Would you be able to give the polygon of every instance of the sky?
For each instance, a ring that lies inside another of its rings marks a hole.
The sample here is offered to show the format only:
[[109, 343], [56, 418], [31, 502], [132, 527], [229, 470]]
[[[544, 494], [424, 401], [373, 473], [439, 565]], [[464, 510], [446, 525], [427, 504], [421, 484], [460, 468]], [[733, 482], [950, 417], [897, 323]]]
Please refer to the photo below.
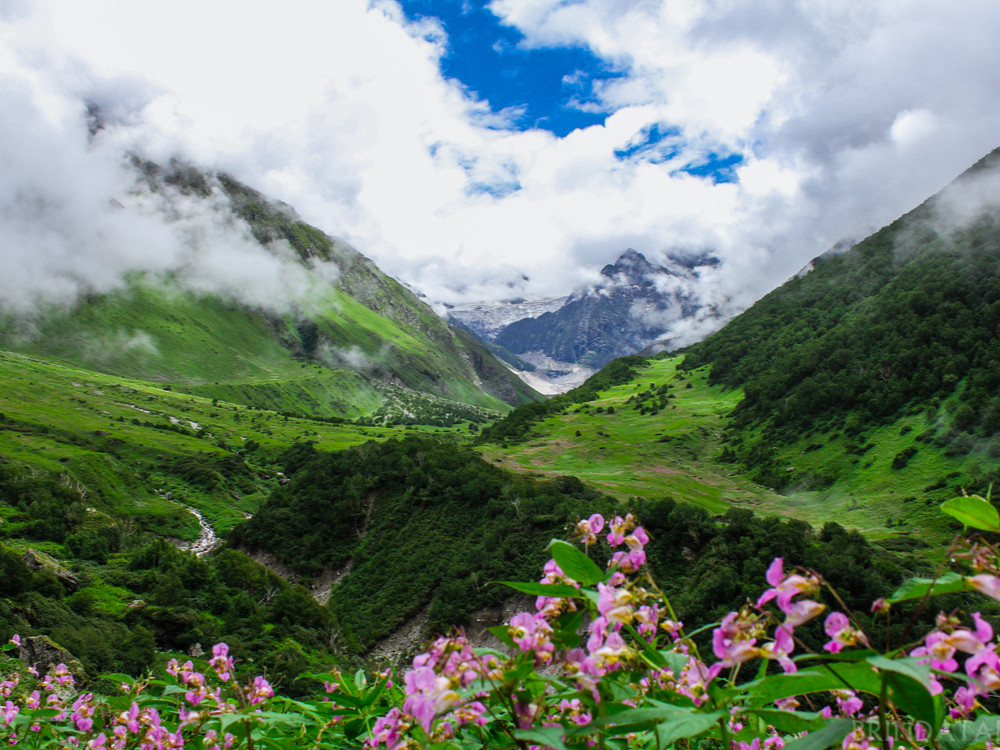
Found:
[[[249, 239], [210, 208], [207, 230], [193, 231], [190, 205], [179, 225], [121, 212], [131, 188], [121, 155], [134, 152], [164, 163], [174, 155], [233, 176], [295, 207], [305, 220], [348, 242], [436, 304], [564, 295], [591, 280], [628, 247], [655, 259], [671, 251], [713, 252], [723, 263], [704, 278], [703, 298], [730, 312], [747, 306], [840, 240], [862, 238], [933, 194], [1000, 142], [1000, 4], [992, 0], [754, 0], [288, 0], [178, 0], [158, 4], [120, 0], [0, 0], [0, 301], [69, 300], [82, 289], [108, 289], [126, 270], [168, 270], [196, 245], [216, 248], [198, 272], [270, 298], [276, 270], [258, 255], [224, 281]], [[105, 129], [89, 138], [85, 123], [88, 104], [100, 106]]]

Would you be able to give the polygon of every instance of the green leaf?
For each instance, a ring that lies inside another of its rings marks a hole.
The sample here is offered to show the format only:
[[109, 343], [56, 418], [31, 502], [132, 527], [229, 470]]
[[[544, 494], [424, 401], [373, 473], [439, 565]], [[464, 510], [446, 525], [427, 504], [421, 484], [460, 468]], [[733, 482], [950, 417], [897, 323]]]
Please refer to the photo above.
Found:
[[938, 719], [938, 712], [934, 697], [922, 684], [906, 676], [896, 673], [890, 673], [887, 679], [889, 686], [889, 699], [900, 709], [907, 714], [931, 727], [936, 727]]
[[556, 644], [564, 648], [570, 649], [575, 648], [579, 645], [581, 638], [579, 631], [582, 625], [586, 613], [582, 610], [574, 612], [567, 612], [562, 614], [553, 625], [553, 639]]
[[338, 704], [357, 709], [360, 709], [366, 707], [367, 701], [364, 696], [354, 696], [344, 693], [337, 693], [335, 699]]
[[605, 572], [583, 552], [574, 546], [562, 540], [552, 540], [548, 548], [557, 564], [568, 577], [586, 586], [591, 586], [603, 581], [605, 577]]
[[500, 583], [523, 593], [536, 596], [544, 596], [552, 598], [585, 598], [585, 596], [578, 588], [565, 584], [552, 584], [510, 581], [498, 581]]
[[937, 727], [938, 713], [934, 698], [930, 691], [931, 667], [925, 664], [919, 664], [917, 658], [890, 659], [880, 655], [868, 657], [867, 662], [885, 674], [890, 689], [889, 696], [891, 701], [908, 714], [932, 727]]
[[136, 679], [126, 674], [114, 673], [109, 674], [103, 674], [98, 676], [98, 679], [106, 680], [121, 684], [126, 684], [130, 687], [135, 686]]
[[228, 713], [224, 713], [219, 716], [219, 720], [221, 728], [224, 731], [228, 729], [233, 723], [241, 722], [244, 718], [242, 714]]
[[682, 653], [672, 649], [670, 650], [661, 650], [660, 655], [668, 667], [674, 674], [679, 676], [692, 657], [688, 654]]
[[630, 624], [626, 624], [625, 629], [633, 638], [635, 644], [641, 647], [640, 657], [646, 664], [655, 669], [666, 667], [667, 663], [662, 655], [653, 645], [640, 635], [634, 627]]
[[783, 750], [824, 750], [841, 742], [854, 727], [854, 721], [844, 718], [838, 718], [831, 721], [822, 728], [792, 742], [785, 745]]
[[523, 659], [516, 664], [514, 668], [508, 670], [503, 673], [504, 682], [509, 684], [517, 682], [531, 673], [534, 668], [533, 660]]
[[974, 721], [964, 721], [949, 725], [947, 733], [942, 733], [939, 737], [941, 750], [962, 750], [971, 745], [994, 739], [1000, 732], [1000, 716], [982, 716]]
[[934, 595], [953, 593], [970, 589], [964, 577], [954, 572], [948, 572], [934, 579], [922, 578], [911, 578], [904, 582], [888, 599], [891, 604], [907, 600], [923, 598], [930, 592]]
[[526, 730], [516, 730], [514, 735], [516, 740], [521, 740], [553, 748], [556, 750], [568, 750], [562, 740], [564, 732], [563, 728], [559, 727], [546, 727], [542, 728], [534, 728]]
[[724, 714], [720, 712], [706, 713], [697, 713], [693, 709], [668, 705], [663, 705], [658, 707], [629, 709], [602, 717], [595, 723], [610, 725], [623, 734], [638, 730], [656, 727], [658, 736], [662, 735], [669, 739], [659, 739], [659, 745], [664, 746], [679, 738], [696, 736], [712, 727]]
[[504, 625], [498, 625], [487, 628], [487, 630], [495, 636], [503, 644], [511, 648], [515, 648], [516, 646], [509, 633], [508, 627]]
[[825, 662], [809, 669], [790, 674], [776, 674], [747, 686], [752, 700], [759, 705], [768, 704], [784, 698], [818, 692], [851, 688], [856, 691], [879, 695], [881, 688], [881, 678], [872, 666], [865, 662]]
[[880, 655], [868, 656], [866, 661], [880, 670], [894, 672], [908, 677], [929, 689], [930, 685], [931, 667], [927, 664], [920, 664], [916, 657], [908, 657], [897, 659], [890, 659]]
[[943, 503], [940, 510], [962, 522], [964, 526], [989, 531], [1000, 531], [1000, 515], [995, 507], [989, 502], [981, 497], [973, 495], [954, 498]]
[[817, 712], [801, 712], [779, 709], [756, 709], [748, 713], [760, 717], [765, 723], [774, 727], [782, 733], [797, 733], [806, 731], [815, 731], [825, 726], [827, 720]]
[[655, 728], [659, 747], [667, 747], [678, 739], [696, 737], [714, 726], [723, 714], [718, 713], [710, 714], [691, 714], [681, 719], [662, 723]]

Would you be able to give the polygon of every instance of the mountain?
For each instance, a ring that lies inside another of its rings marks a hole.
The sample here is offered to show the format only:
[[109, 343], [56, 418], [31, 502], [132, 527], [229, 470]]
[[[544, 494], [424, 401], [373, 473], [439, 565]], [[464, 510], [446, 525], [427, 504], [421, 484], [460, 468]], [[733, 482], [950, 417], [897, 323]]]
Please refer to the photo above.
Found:
[[[0, 639], [16, 632], [51, 637], [95, 675], [115, 670], [141, 674], [166, 650], [198, 654], [205, 644], [225, 640], [239, 660], [307, 693], [295, 675], [403, 645], [446, 623], [485, 621], [512, 601], [491, 579], [521, 577], [536, 569], [541, 543], [593, 511], [635, 510], [651, 532], [651, 565], [680, 618], [714, 620], [746, 600], [748, 582], [759, 584], [771, 557], [789, 554], [850, 590], [849, 607], [860, 612], [926, 561], [927, 548], [954, 535], [934, 505], [964, 490], [985, 492], [996, 477], [1000, 227], [995, 153], [934, 199], [843, 253], [822, 258], [706, 341], [681, 353], [620, 357], [571, 392], [543, 401], [498, 375], [526, 402], [486, 429], [470, 449], [476, 426], [497, 418], [501, 401], [477, 389], [497, 362], [442, 322], [359, 255], [233, 179], [183, 167], [140, 164], [147, 185], [121, 204], [166, 205], [180, 218], [211, 201], [223, 237], [246, 231], [236, 246], [261, 261], [275, 257], [301, 293], [292, 299], [255, 295], [232, 280], [251, 278], [231, 265], [209, 285], [212, 270], [183, 264], [133, 273], [116, 288], [87, 291], [74, 306], [4, 312], [5, 351], [0, 354]], [[633, 288], [637, 301], [657, 267], [633, 251], [604, 270], [606, 297]], [[193, 541], [201, 516], [229, 542], [206, 558], [180, 552], [163, 537]]]
[[704, 268], [719, 262], [708, 255], [669, 257], [664, 265], [654, 264], [634, 249], [628, 249], [613, 263], [602, 268], [598, 282], [566, 298], [460, 307], [450, 311], [450, 315], [481, 337], [558, 375], [570, 371], [572, 364], [595, 370], [615, 358], [638, 352], [667, 336], [673, 324], [696, 313], [701, 307], [691, 288], [691, 283]]
[[177, 263], [155, 272], [133, 271], [110, 291], [85, 291], [75, 304], [40, 306], [30, 311], [0, 311], [0, 344], [11, 350], [49, 356], [111, 374], [161, 382], [187, 392], [316, 416], [353, 418], [371, 416], [395, 399], [398, 389], [478, 407], [501, 410], [538, 397], [468, 333], [447, 324], [423, 302], [354, 249], [302, 221], [290, 207], [271, 201], [228, 175], [208, 173], [177, 161], [165, 167], [135, 158], [137, 184], [120, 209], [158, 217], [191, 246]]
[[937, 503], [964, 492], [986, 494], [1000, 477], [995, 458], [1000, 455], [1000, 171], [1000, 149], [988, 155], [932, 198], [861, 242], [826, 253], [710, 337], [678, 353], [617, 359], [581, 388], [537, 405], [524, 406], [482, 431], [483, 455], [508, 467], [575, 475], [623, 498], [669, 495], [720, 514], [733, 505], [796, 517], [819, 525], [831, 520], [854, 526], [900, 550], [949, 539], [953, 531], [937, 514]]
[[760, 469], [761, 475], [774, 484], [781, 460], [767, 458], [763, 446], [791, 445], [810, 429], [840, 430], [863, 446], [865, 430], [917, 411], [927, 414], [928, 428], [911, 447], [915, 451], [932, 442], [958, 455], [981, 454], [985, 477], [995, 473], [989, 456], [1000, 449], [1000, 336], [1000, 149], [992, 152], [923, 204], [843, 253], [816, 258], [809, 273], [792, 278], [710, 338], [690, 348], [685, 367], [711, 366], [711, 382], [744, 389], [745, 395], [735, 414], [735, 426], [758, 436], [734, 446], [734, 451]]
[[450, 306], [448, 310], [448, 320], [465, 328], [483, 340], [492, 341], [506, 328], [516, 322], [528, 318], [536, 318], [543, 314], [558, 311], [571, 299], [568, 296], [564, 297], [527, 300], [521, 298], [488, 303], [472, 303]]

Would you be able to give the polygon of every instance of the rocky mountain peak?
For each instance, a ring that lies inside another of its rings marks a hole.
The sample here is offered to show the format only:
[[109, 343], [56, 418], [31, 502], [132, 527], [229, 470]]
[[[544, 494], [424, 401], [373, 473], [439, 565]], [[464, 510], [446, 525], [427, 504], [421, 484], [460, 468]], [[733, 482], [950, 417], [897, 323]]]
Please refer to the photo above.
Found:
[[643, 283], [649, 274], [668, 273], [667, 269], [651, 264], [643, 254], [633, 249], [629, 248], [619, 256], [615, 263], [606, 265], [601, 271], [602, 276], [613, 279], [624, 275], [631, 283]]

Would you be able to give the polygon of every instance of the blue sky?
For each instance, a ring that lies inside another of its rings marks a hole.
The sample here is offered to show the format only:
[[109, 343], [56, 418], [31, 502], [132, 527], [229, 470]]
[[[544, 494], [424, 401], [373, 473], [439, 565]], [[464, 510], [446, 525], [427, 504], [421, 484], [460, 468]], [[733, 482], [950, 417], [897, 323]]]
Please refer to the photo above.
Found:
[[447, 36], [447, 52], [440, 61], [443, 75], [456, 80], [480, 98], [488, 101], [494, 113], [509, 112], [510, 127], [520, 129], [541, 128], [563, 137], [575, 129], [603, 123], [610, 112], [592, 95], [596, 83], [621, 75], [604, 61], [583, 47], [527, 48], [523, 45], [525, 38], [517, 29], [503, 25], [483, 0], [402, 0], [401, 7], [409, 19], [433, 18], [440, 23]]
[[[172, 255], [107, 207], [129, 202], [130, 175], [122, 171], [123, 155], [136, 152], [162, 162], [176, 156], [223, 171], [294, 207], [305, 220], [351, 243], [387, 272], [426, 294], [432, 304], [568, 295], [631, 246], [655, 261], [668, 251], [711, 252], [723, 263], [702, 279], [701, 300], [728, 314], [751, 303], [839, 241], [860, 238], [908, 211], [1000, 143], [1000, 4], [994, 0], [867, 0], [770, 0], [764, 3], [675, 0], [302, 0], [291, 3], [208, 3], [198, 0], [153, 4], [124, 0], [17, 0], [0, 4], [0, 302], [10, 298], [65, 299], [78, 289], [105, 289], [130, 270], [159, 269]], [[182, 219], [209, 223], [190, 236], [210, 237], [218, 249], [242, 247], [243, 237], [220, 238], [228, 225], [213, 215]], [[274, 269], [244, 263], [241, 285], [271, 295]], [[84, 117], [88, 101], [103, 106], [107, 127], [88, 141]], [[27, 217], [24, 196], [46, 213]], [[235, 264], [219, 262], [221, 277]]]
[[[616, 108], [603, 101], [597, 92], [603, 83], [624, 77], [628, 74], [581, 45], [557, 46], [530, 46], [522, 32], [504, 23], [491, 11], [489, 0], [399, 0], [402, 10], [411, 21], [430, 19], [441, 25], [447, 40], [446, 51], [440, 62], [441, 72], [446, 77], [457, 81], [473, 95], [487, 102], [492, 112], [503, 117], [507, 128], [518, 130], [542, 129], [562, 138], [577, 129], [603, 124]], [[680, 128], [667, 123], [654, 123], [642, 130], [637, 138], [614, 151], [621, 160], [646, 160], [657, 164], [670, 161], [680, 155], [683, 138]], [[708, 179], [716, 183], [737, 181], [735, 169], [744, 159], [742, 154], [709, 152], [702, 158], [674, 166], [674, 171]], [[509, 183], [501, 190], [473, 184], [473, 190], [501, 195], [509, 193]]]

